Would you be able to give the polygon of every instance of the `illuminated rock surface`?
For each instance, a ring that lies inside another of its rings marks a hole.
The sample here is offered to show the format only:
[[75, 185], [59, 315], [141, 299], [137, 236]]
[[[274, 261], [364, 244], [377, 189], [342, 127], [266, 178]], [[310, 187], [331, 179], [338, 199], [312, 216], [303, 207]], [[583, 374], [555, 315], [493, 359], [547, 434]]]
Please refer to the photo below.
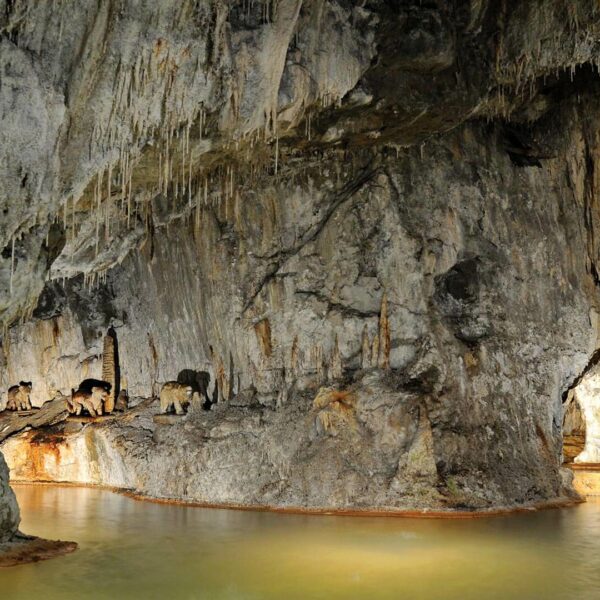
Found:
[[[187, 369], [202, 373], [214, 410], [154, 423], [152, 406], [80, 429], [72, 421], [49, 432], [29, 432], [4, 443], [11, 467], [41, 477], [132, 487], [146, 494], [215, 502], [334, 507], [485, 508], [542, 502], [571, 494], [568, 473], [561, 472], [563, 395], [585, 371], [598, 347], [600, 88], [596, 62], [600, 46], [600, 12], [595, 1], [475, 2], [442, 3], [318, 0], [243, 3], [181, 0], [124, 3], [0, 1], [0, 320], [8, 328], [1, 339], [0, 380], [3, 390], [21, 379], [32, 380], [36, 406], [101, 373], [103, 340], [109, 325], [115, 328], [122, 386], [137, 401], [157, 395], [161, 385]], [[322, 387], [341, 395], [321, 406]]]

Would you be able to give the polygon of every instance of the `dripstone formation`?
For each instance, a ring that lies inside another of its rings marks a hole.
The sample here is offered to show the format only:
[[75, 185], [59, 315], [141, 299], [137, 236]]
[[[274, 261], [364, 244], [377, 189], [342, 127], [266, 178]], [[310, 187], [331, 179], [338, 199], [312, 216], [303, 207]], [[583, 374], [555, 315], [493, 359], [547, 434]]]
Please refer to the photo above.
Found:
[[[33, 405], [70, 393], [85, 378], [111, 379], [110, 405], [126, 389], [130, 408], [90, 422], [59, 424], [40, 435], [33, 430], [8, 439], [1, 445], [15, 478], [95, 483], [131, 489], [146, 495], [212, 503], [321, 508], [410, 509], [484, 509], [552, 501], [572, 494], [562, 463], [563, 403], [599, 348], [600, 104], [600, 8], [595, 0], [487, 1], [201, 0], [42, 2], [0, 0], [0, 314], [4, 329], [0, 358], [1, 389], [31, 380]], [[162, 415], [158, 396], [167, 381], [186, 391], [181, 415]]]

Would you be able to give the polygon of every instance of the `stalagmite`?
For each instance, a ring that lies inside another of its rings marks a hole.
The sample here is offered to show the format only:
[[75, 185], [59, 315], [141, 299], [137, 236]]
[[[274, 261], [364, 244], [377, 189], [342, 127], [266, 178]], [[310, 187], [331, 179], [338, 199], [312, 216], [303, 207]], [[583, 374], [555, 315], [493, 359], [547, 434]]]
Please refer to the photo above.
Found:
[[118, 352], [116, 338], [116, 333], [111, 326], [104, 338], [102, 364], [102, 379], [111, 384], [111, 390], [105, 402], [105, 411], [108, 415], [114, 411], [115, 399], [118, 395], [119, 391], [119, 375]]

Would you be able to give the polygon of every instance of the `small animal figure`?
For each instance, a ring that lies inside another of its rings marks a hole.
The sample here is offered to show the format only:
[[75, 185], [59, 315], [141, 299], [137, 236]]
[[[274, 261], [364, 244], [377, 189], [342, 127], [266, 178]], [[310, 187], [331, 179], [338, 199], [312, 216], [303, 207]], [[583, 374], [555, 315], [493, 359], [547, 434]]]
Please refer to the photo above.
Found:
[[126, 390], [121, 390], [117, 399], [114, 410], [121, 412], [125, 412], [128, 407], [128, 395]]
[[109, 394], [104, 387], [93, 386], [91, 392], [79, 390], [72, 390], [71, 399], [67, 398], [70, 413], [80, 415], [84, 409], [93, 417], [102, 415], [103, 411], [103, 404]]
[[13, 411], [20, 410], [31, 410], [32, 406], [30, 400], [30, 396], [32, 389], [32, 383], [22, 381], [17, 385], [11, 386], [8, 391], [8, 400], [6, 408]]
[[112, 384], [104, 380], [90, 379], [84, 379], [80, 384], [77, 391], [82, 391], [87, 393], [91, 393], [93, 387], [99, 387], [105, 389], [109, 394], [112, 388]]
[[208, 388], [210, 381], [210, 374], [205, 371], [197, 371], [190, 369], [184, 369], [177, 375], [177, 383], [191, 386], [194, 393], [199, 393], [207, 402], [208, 398]]
[[173, 408], [174, 408], [176, 414], [183, 415], [191, 402], [193, 390], [191, 386], [178, 383], [174, 381], [164, 383], [160, 393], [160, 407], [161, 413], [166, 414]]

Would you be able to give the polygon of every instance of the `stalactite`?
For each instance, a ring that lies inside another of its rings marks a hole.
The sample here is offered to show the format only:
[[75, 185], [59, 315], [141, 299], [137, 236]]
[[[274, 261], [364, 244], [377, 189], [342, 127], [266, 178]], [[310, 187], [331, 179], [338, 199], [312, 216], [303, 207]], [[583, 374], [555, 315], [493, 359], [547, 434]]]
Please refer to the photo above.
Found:
[[129, 177], [129, 182], [127, 198], [127, 227], [129, 230], [130, 226], [131, 210], [132, 188], [132, 173], [130, 170]]
[[110, 218], [112, 214], [112, 191], [111, 187], [112, 183], [112, 165], [109, 164], [108, 168], [107, 179], [107, 213], [106, 232], [106, 236], [107, 242], [110, 237]]
[[100, 184], [100, 179], [98, 175], [96, 185], [94, 189], [94, 195], [93, 202], [95, 209], [96, 214], [95, 215], [95, 258], [98, 254], [99, 244], [99, 237], [100, 215], [100, 192], [99, 188]]
[[377, 366], [378, 364], [379, 351], [380, 343], [379, 338], [379, 334], [375, 334], [371, 346], [371, 362], [370, 360], [372, 366]]
[[329, 371], [330, 379], [334, 380], [338, 380], [342, 378], [343, 374], [343, 370], [342, 359], [339, 347], [338, 337], [336, 333], [333, 349], [330, 362], [330, 369]]
[[323, 347], [319, 344], [315, 346], [314, 345], [312, 350], [314, 367], [316, 374], [318, 384], [322, 384], [325, 380], [325, 368], [323, 360]]
[[219, 392], [219, 402], [226, 401], [229, 397], [229, 391], [230, 393], [229, 384], [225, 372], [224, 364], [222, 358], [218, 357], [215, 377], [218, 384]]
[[361, 355], [361, 369], [368, 369], [372, 367], [371, 358], [371, 347], [369, 338], [367, 325], [365, 324], [362, 332]]
[[388, 304], [386, 291], [384, 292], [382, 297], [380, 313], [379, 330], [379, 347], [378, 366], [382, 369], [388, 369], [389, 365], [391, 340], [388, 315]]
[[299, 356], [298, 337], [296, 334], [293, 341], [290, 353], [290, 368], [291, 374], [296, 378], [299, 374]]
[[10, 295], [14, 294], [13, 293], [13, 282], [15, 262], [15, 241], [14, 234], [11, 239], [11, 259], [10, 282]]

